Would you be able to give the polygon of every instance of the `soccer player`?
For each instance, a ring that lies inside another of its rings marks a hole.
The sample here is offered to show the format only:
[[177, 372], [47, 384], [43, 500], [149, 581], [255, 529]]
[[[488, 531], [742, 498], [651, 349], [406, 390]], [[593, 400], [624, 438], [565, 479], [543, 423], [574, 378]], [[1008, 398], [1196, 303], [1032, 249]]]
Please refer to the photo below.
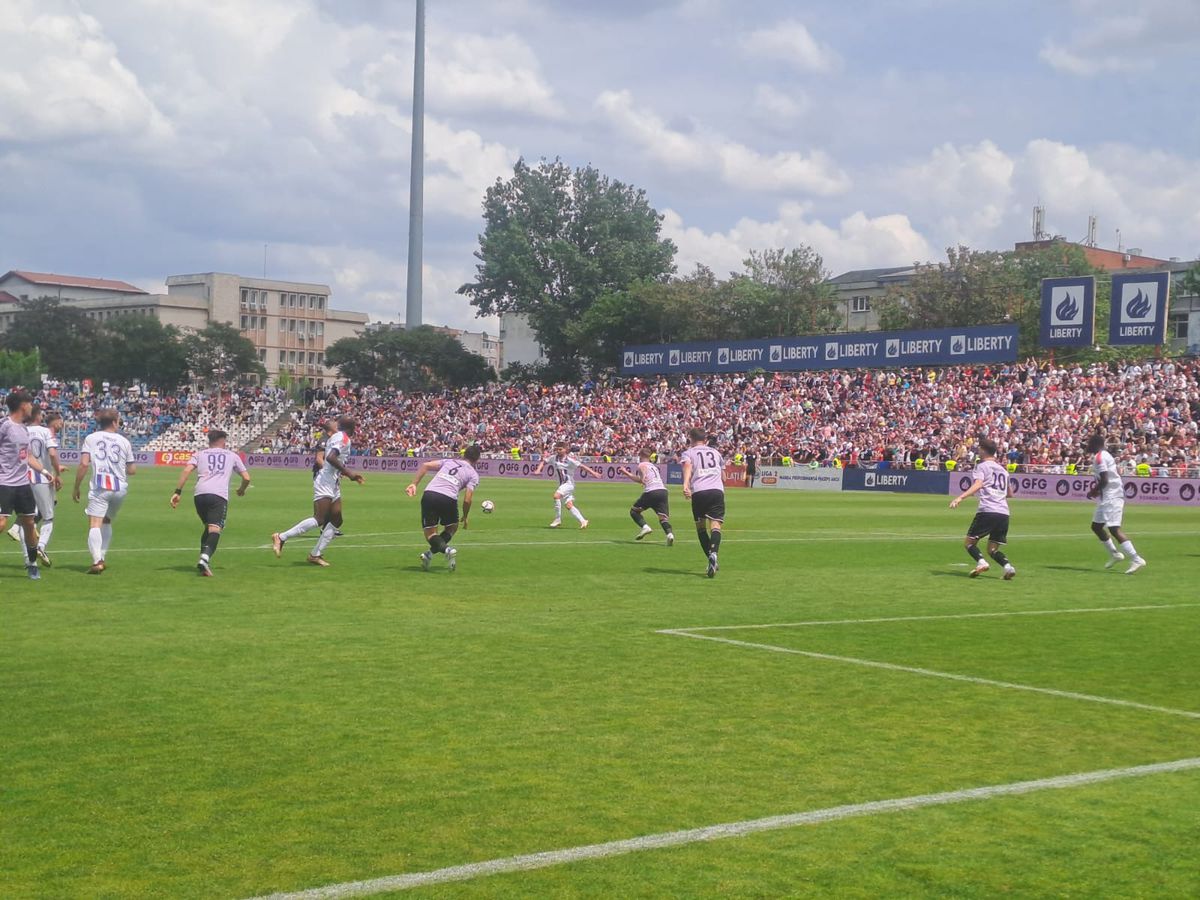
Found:
[[969, 574], [973, 579], [991, 569], [978, 547], [978, 542], [984, 537], [988, 537], [988, 554], [1004, 568], [1003, 580], [1012, 580], [1017, 573], [1007, 556], [1000, 548], [1007, 543], [1010, 514], [1007, 500], [1012, 491], [1009, 475], [1006, 469], [996, 461], [999, 446], [990, 438], [981, 438], [978, 443], [980, 460], [973, 470], [973, 485], [949, 503], [951, 509], [957, 508], [962, 501], [977, 493], [979, 498], [977, 513], [968, 529], [964, 544], [967, 552], [976, 563], [975, 567]]
[[457, 549], [448, 546], [459, 526], [458, 494], [463, 493], [463, 509], [460, 526], [466, 530], [474, 492], [480, 480], [474, 465], [481, 457], [481, 447], [473, 444], [465, 449], [463, 459], [430, 460], [422, 464], [406, 491], [409, 497], [414, 497], [425, 474], [437, 472], [421, 495], [421, 519], [424, 536], [431, 547], [419, 556], [423, 570], [428, 571], [435, 554], [446, 554], [448, 571], [455, 572], [457, 563]]
[[690, 500], [699, 542], [708, 562], [706, 575], [712, 579], [719, 570], [719, 554], [725, 510], [725, 495], [723, 478], [724, 464], [721, 454], [713, 447], [708, 445], [705, 430], [694, 427], [688, 434], [689, 448], [681, 454], [683, 473], [683, 495]]
[[1132, 561], [1124, 574], [1132, 574], [1145, 566], [1146, 562], [1139, 554], [1123, 530], [1123, 511], [1125, 500], [1122, 480], [1113, 457], [1106, 449], [1106, 440], [1104, 434], [1096, 433], [1087, 440], [1086, 449], [1092, 460], [1092, 473], [1096, 481], [1087, 494], [1088, 499], [1097, 499], [1091, 528], [1110, 554], [1104, 568], [1109, 569], [1128, 556]]
[[640, 541], [654, 530], [646, 521], [643, 514], [645, 510], [652, 509], [657, 514], [662, 528], [666, 535], [666, 544], [671, 547], [675, 541], [669, 515], [669, 496], [661, 477], [661, 473], [657, 465], [650, 461], [653, 455], [653, 449], [643, 448], [640, 453], [640, 461], [636, 472], [626, 467], [619, 468], [618, 472], [633, 481], [643, 485], [643, 492], [633, 505], [630, 511], [631, 518], [641, 529], [635, 539]]
[[9, 415], [0, 422], [0, 530], [6, 530], [9, 519], [15, 515], [24, 535], [27, 575], [32, 580], [40, 580], [37, 549], [38, 537], [35, 522], [37, 505], [31, 482], [31, 472], [47, 476], [50, 474], [30, 451], [30, 435], [25, 423], [31, 418], [33, 409], [32, 397], [24, 391], [17, 390], [9, 393], [6, 399]]
[[561, 442], [555, 445], [554, 456], [544, 456], [532, 473], [539, 476], [545, 468], [557, 475], [559, 484], [554, 494], [555, 516], [549, 527], [556, 528], [561, 525], [562, 509], [564, 505], [580, 524], [580, 529], [586, 529], [589, 523], [577, 506], [574, 499], [576, 472], [580, 470], [597, 478], [601, 477], [601, 473], [583, 463], [572, 453], [568, 453], [567, 445]]
[[89, 521], [88, 547], [93, 561], [87, 575], [101, 575], [106, 569], [106, 560], [112, 537], [112, 524], [127, 497], [128, 477], [136, 475], [132, 446], [125, 436], [118, 433], [120, 418], [116, 409], [103, 409], [98, 412], [96, 421], [99, 429], [85, 437], [74, 484], [73, 501], [80, 502], [82, 480], [92, 471], [85, 513]]
[[171, 508], [178, 508], [182, 491], [193, 471], [198, 471], [194, 501], [196, 511], [204, 526], [200, 544], [201, 550], [197, 568], [201, 576], [212, 577], [211, 560], [215, 552], [224, 527], [228, 509], [230, 480], [235, 472], [242, 477], [237, 496], [242, 497], [251, 484], [251, 478], [239, 455], [226, 447], [227, 433], [218, 429], [210, 429], [208, 436], [209, 449], [194, 453], [186, 465], [170, 500]]
[[[45, 413], [35, 405], [27, 428], [30, 440], [29, 453], [42, 464], [44, 472], [37, 472], [31, 468], [29, 474], [37, 509], [35, 521], [38, 531], [37, 555], [40, 561], [48, 568], [52, 565], [47, 549], [53, 531], [56, 502], [56, 492], [62, 488], [61, 476], [65, 469], [59, 460], [57, 435], [62, 423], [62, 416], [56, 412]], [[7, 532], [16, 543], [22, 540], [21, 526], [16, 522]]]
[[331, 419], [325, 421], [322, 425], [321, 434], [314, 446], [314, 461], [312, 467], [312, 472], [314, 480], [318, 477], [324, 465], [326, 448], [329, 440], [337, 431], [337, 423]]
[[361, 474], [350, 472], [342, 461], [351, 448], [351, 440], [356, 429], [356, 420], [350, 416], [341, 416], [336, 424], [338, 429], [327, 441], [322, 466], [313, 484], [314, 495], [313, 515], [284, 532], [271, 535], [275, 556], [280, 557], [286, 541], [319, 527], [322, 532], [307, 559], [309, 563], [321, 567], [330, 566], [323, 556], [324, 551], [336, 536], [343, 522], [340, 483], [343, 476], [360, 485], [366, 482]]

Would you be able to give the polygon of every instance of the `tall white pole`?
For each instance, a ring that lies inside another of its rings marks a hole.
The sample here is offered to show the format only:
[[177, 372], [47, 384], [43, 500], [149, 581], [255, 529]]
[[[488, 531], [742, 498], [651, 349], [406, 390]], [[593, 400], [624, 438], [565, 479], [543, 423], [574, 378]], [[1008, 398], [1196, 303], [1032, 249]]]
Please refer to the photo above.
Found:
[[425, 0], [416, 0], [415, 53], [414, 66], [409, 236], [405, 327], [412, 329], [422, 325], [423, 207], [425, 58]]

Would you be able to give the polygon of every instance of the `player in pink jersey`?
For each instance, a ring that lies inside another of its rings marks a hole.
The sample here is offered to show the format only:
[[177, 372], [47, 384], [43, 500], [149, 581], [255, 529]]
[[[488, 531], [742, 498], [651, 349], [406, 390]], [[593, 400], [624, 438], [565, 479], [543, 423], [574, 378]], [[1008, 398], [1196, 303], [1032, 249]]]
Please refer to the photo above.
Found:
[[721, 454], [706, 442], [706, 434], [703, 429], [693, 428], [689, 433], [689, 448], [680, 455], [683, 468], [683, 496], [690, 500], [699, 541], [708, 561], [707, 576], [712, 579], [719, 570], [719, 551], [725, 514], [724, 463]]
[[244, 496], [251, 483], [250, 475], [238, 454], [226, 448], [227, 433], [218, 429], [211, 429], [208, 436], [209, 449], [194, 453], [185, 467], [170, 501], [172, 508], [178, 507], [183, 489], [194, 470], [198, 472], [194, 501], [196, 511], [204, 525], [200, 545], [201, 550], [197, 568], [201, 576], [212, 577], [211, 558], [215, 553], [227, 517], [230, 481], [234, 473], [240, 474], [242, 480], [236, 495]]
[[966, 550], [976, 564], [969, 577], [975, 578], [987, 572], [990, 567], [977, 546], [982, 537], [988, 537], [988, 553], [1004, 570], [1004, 580], [1015, 578], [1016, 570], [1000, 547], [1006, 544], [1010, 518], [1008, 499], [1013, 490], [1007, 470], [996, 461], [998, 446], [992, 439], [982, 438], [978, 441], [981, 460], [974, 468], [972, 486], [950, 502], [950, 508], [955, 509], [964, 499], [977, 494], [979, 499], [977, 512], [968, 530], [964, 543]]
[[669, 496], [657, 465], [650, 461], [655, 453], [650, 447], [641, 449], [639, 466], [635, 472], [625, 467], [618, 469], [618, 473], [643, 486], [643, 492], [631, 508], [630, 516], [641, 530], [635, 539], [640, 541], [654, 531], [646, 521], [643, 514], [648, 509], [654, 510], [666, 535], [667, 546], [672, 546], [674, 542], [674, 534], [669, 518]]
[[[424, 535], [431, 548], [420, 555], [422, 568], [428, 572], [434, 554], [445, 553], [448, 569], [453, 572], [457, 565], [457, 550], [448, 546], [459, 526], [458, 495], [464, 493], [461, 527], [466, 529], [474, 492], [479, 483], [479, 476], [474, 467], [481, 457], [481, 447], [473, 444], [464, 450], [463, 459], [428, 460], [419, 468], [412, 483], [406, 487], [407, 496], [414, 497], [425, 474], [436, 473], [423, 493], [421, 501], [421, 516]], [[439, 535], [439, 525], [443, 529]]]

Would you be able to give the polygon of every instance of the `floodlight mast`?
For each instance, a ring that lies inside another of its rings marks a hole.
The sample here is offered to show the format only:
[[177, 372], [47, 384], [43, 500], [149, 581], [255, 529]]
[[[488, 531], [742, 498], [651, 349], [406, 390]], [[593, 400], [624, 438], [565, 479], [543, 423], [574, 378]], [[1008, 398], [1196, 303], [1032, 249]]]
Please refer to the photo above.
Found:
[[423, 199], [424, 157], [425, 71], [425, 0], [416, 0], [415, 49], [414, 65], [409, 233], [405, 327], [409, 329], [421, 327], [423, 314]]

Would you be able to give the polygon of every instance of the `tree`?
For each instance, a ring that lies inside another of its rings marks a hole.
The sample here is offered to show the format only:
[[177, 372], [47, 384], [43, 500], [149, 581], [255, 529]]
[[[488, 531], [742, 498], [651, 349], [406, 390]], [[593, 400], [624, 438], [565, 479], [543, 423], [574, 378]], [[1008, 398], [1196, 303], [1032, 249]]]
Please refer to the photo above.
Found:
[[125, 385], [140, 381], [159, 387], [170, 389], [185, 383], [188, 377], [188, 357], [180, 331], [173, 326], [165, 325], [155, 317], [142, 315], [126, 315], [110, 320], [102, 326], [100, 344], [97, 350], [96, 374], [103, 380]]
[[788, 336], [800, 333], [824, 333], [836, 330], [841, 323], [835, 293], [827, 281], [831, 274], [824, 268], [822, 256], [812, 247], [802, 246], [791, 250], [773, 249], [762, 251], [751, 250], [748, 258], [744, 261], [745, 275], [752, 282], [766, 289], [768, 293], [762, 296], [756, 314], [753, 337]]
[[634, 283], [664, 279], [673, 272], [674, 244], [660, 237], [662, 217], [650, 206], [644, 191], [611, 179], [591, 167], [573, 170], [560, 160], [544, 161], [533, 169], [523, 159], [516, 164], [512, 179], [498, 181], [487, 191], [484, 201], [484, 229], [477, 255], [476, 279], [458, 289], [482, 315], [517, 313], [527, 315], [540, 343], [546, 348], [549, 371], [561, 378], [579, 372], [581, 335], [572, 328], [602, 296], [627, 289]]
[[357, 337], [340, 339], [326, 350], [326, 361], [352, 383], [411, 391], [445, 387], [454, 388], [472, 386], [494, 380], [495, 374], [483, 358], [466, 350], [453, 335], [425, 326], [415, 329], [406, 329], [394, 326], [376, 326]]
[[21, 386], [32, 388], [40, 384], [41, 375], [43, 371], [39, 353], [37, 349], [27, 351], [9, 350], [0, 350], [0, 386], [10, 387]]
[[27, 351], [38, 350], [45, 372], [63, 380], [79, 380], [95, 376], [100, 332], [98, 325], [81, 310], [63, 304], [56, 298], [43, 297], [17, 303], [19, 308], [3, 338], [3, 347], [8, 350]]
[[928, 329], [962, 327], [1004, 321], [1020, 297], [1020, 281], [1006, 254], [992, 251], [975, 251], [963, 246], [947, 249], [947, 262], [919, 264], [909, 284], [889, 289], [879, 316], [885, 328], [915, 328]]
[[193, 378], [219, 387], [239, 376], [262, 376], [266, 374], [253, 343], [230, 324], [211, 321], [204, 330], [186, 335], [182, 342], [189, 371]]

